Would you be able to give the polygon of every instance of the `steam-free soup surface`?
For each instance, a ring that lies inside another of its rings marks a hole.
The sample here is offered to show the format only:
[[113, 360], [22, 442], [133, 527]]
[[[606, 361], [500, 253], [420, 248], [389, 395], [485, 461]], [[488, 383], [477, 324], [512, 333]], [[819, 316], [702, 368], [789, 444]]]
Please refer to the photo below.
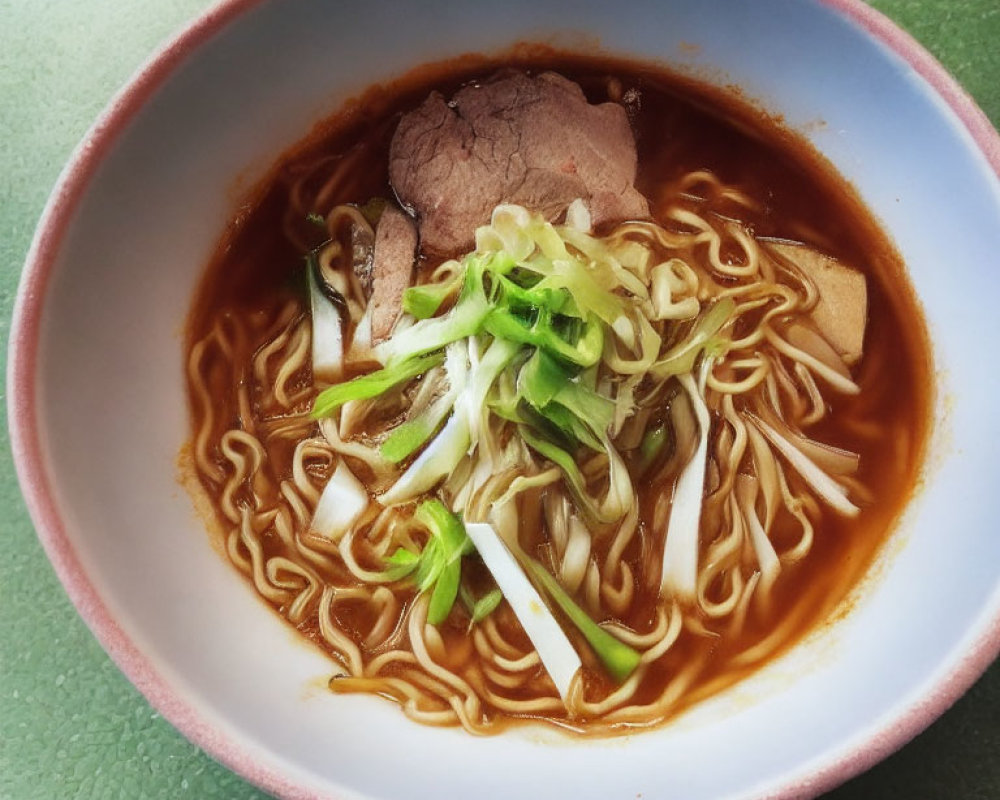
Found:
[[[554, 611], [584, 662], [577, 693], [587, 701], [571, 712], [535, 656], [533, 643], [507, 601], [476, 623], [459, 601], [442, 623], [415, 634], [411, 618], [423, 595], [407, 578], [366, 587], [345, 559], [343, 542], [321, 542], [308, 523], [321, 490], [342, 460], [367, 487], [372, 503], [347, 548], [368, 572], [378, 571], [394, 550], [360, 543], [378, 520], [376, 477], [368, 464], [326, 449], [319, 425], [308, 413], [325, 382], [315, 380], [307, 358], [286, 377], [275, 377], [288, 352], [309, 347], [305, 255], [332, 236], [321, 222], [338, 204], [357, 204], [367, 213], [397, 200], [389, 179], [389, 150], [400, 120], [435, 90], [448, 99], [465, 84], [490, 79], [501, 65], [478, 59], [420, 69], [391, 85], [373, 88], [318, 127], [306, 142], [284, 157], [232, 222], [198, 290], [187, 331], [195, 461], [202, 492], [212, 501], [221, 548], [279, 614], [332, 656], [333, 690], [373, 692], [395, 700], [419, 721], [493, 732], [516, 720], [541, 720], [585, 733], [608, 733], [654, 724], [746, 675], [836, 615], [885, 542], [913, 490], [922, 458], [930, 398], [930, 367], [923, 325], [898, 256], [851, 189], [795, 134], [732, 94], [707, 88], [645, 65], [532, 52], [503, 62], [532, 76], [551, 69], [581, 86], [590, 103], [618, 103], [625, 108], [639, 158], [634, 187], [647, 203], [652, 223], [680, 235], [691, 231], [673, 211], [689, 208], [723, 232], [720, 259], [739, 265], [746, 258], [738, 239], [725, 233], [737, 225], [774, 262], [771, 241], [793, 242], [864, 277], [866, 309], [860, 358], [846, 366], [857, 393], [830, 391], [820, 378], [823, 412], [806, 430], [808, 438], [856, 456], [856, 468], [839, 482], [859, 513], [845, 516], [815, 497], [800, 505], [810, 528], [805, 548], [802, 520], [782, 509], [767, 532], [782, 566], [765, 600], [748, 595], [744, 607], [714, 618], [701, 607], [722, 603], [747, 582], [761, 583], [747, 532], [741, 551], [727, 556], [719, 530], [701, 528], [700, 566], [731, 557], [695, 602], [664, 590], [661, 577], [666, 517], [694, 443], [675, 433], [641, 476], [639, 449], [622, 450], [637, 493], [637, 532], [615, 553], [615, 523], [593, 524], [590, 557], [596, 566], [618, 561], [615, 581], [631, 581], [631, 600], [614, 609], [608, 593], [579, 586], [568, 594], [598, 622], [642, 651], [675, 627], [665, 651], [643, 663], [626, 701], [600, 706], [619, 686], [558, 609]], [[558, 481], [519, 493], [517, 542], [526, 554], [558, 573], [545, 510], [546, 494], [569, 491]], [[389, 402], [348, 439], [373, 448], [406, 413], [406, 396], [398, 408]], [[474, 598], [485, 597], [497, 586], [488, 566], [472, 554], [463, 557], [463, 586]], [[646, 428], [672, 425], [671, 406], [685, 406], [683, 388], [665, 386]], [[431, 281], [436, 267], [453, 255], [423, 248], [414, 269], [414, 282]], [[790, 493], [809, 497], [809, 487], [780, 452], [776, 455]], [[756, 399], [739, 395], [731, 408], [738, 417], [768, 402], [763, 384]], [[710, 400], [712, 447], [727, 425], [722, 405]], [[713, 468], [711, 455], [702, 494], [709, 496], [725, 481], [725, 468]], [[348, 365], [343, 380], [379, 367], [372, 361]], [[705, 247], [694, 244], [673, 255], [698, 261]], [[418, 647], [440, 670], [428, 670], [419, 657], [401, 655]], [[749, 454], [733, 471], [736, 480], [755, 465]], [[398, 525], [410, 525], [414, 505], [403, 504]], [[676, 342], [693, 324], [686, 320], [669, 334]], [[716, 275], [721, 294], [740, 281]], [[604, 222], [593, 235], [612, 234], [617, 222]], [[756, 310], [744, 325], [761, 322]], [[797, 546], [805, 555], [784, 557]]]

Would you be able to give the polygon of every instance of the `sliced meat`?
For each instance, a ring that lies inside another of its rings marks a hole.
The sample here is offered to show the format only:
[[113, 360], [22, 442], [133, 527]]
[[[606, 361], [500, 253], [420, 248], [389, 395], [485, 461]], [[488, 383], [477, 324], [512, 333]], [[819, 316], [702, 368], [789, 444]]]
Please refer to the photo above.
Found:
[[432, 93], [421, 106], [401, 119], [390, 146], [389, 179], [402, 204], [414, 212], [419, 220], [421, 246], [426, 251], [450, 255], [472, 248], [475, 228], [488, 222], [494, 206], [504, 202], [518, 203], [555, 221], [576, 197], [587, 201], [594, 224], [649, 216], [648, 202], [634, 187], [637, 161], [635, 142], [624, 107], [615, 103], [589, 104], [579, 86], [554, 72], [531, 76], [518, 72], [504, 72], [483, 83], [462, 88], [449, 103], [438, 93]]
[[388, 337], [401, 312], [403, 292], [410, 286], [417, 246], [417, 232], [411, 219], [401, 211], [393, 206], [387, 206], [379, 219], [376, 229], [371, 275], [371, 296], [369, 302], [372, 308], [372, 342], [376, 344]]
[[818, 330], [848, 366], [855, 363], [861, 358], [867, 317], [867, 291], [865, 275], [807, 246], [796, 244], [769, 242], [769, 246], [777, 253], [800, 268], [814, 283], [819, 293], [819, 299], [811, 315]]
[[371, 232], [358, 226], [353, 226], [351, 232], [351, 242], [353, 257], [352, 269], [360, 284], [366, 297], [370, 297], [372, 292], [374, 236]]

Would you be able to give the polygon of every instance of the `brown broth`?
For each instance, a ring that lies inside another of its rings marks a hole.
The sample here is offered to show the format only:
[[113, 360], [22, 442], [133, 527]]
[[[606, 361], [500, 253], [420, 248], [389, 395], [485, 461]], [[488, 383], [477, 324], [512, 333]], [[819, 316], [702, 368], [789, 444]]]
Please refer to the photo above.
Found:
[[[833, 395], [833, 413], [810, 433], [815, 437], [861, 454], [860, 480], [875, 498], [855, 520], [824, 512], [817, 526], [813, 549], [804, 561], [783, 572], [776, 589], [775, 615], [765, 619], [752, 616], [741, 636], [710, 641], [684, 634], [661, 663], [660, 673], [638, 696], [651, 695], [692, 657], [705, 661], [678, 708], [737, 680], [760, 663], [735, 668], [730, 659], [764, 637], [782, 620], [791, 621], [783, 648], [832, 616], [870, 565], [913, 492], [924, 453], [932, 396], [932, 373], [925, 327], [899, 257], [853, 189], [800, 137], [732, 92], [703, 86], [648, 65], [581, 57], [525, 48], [502, 63], [533, 69], [554, 69], [579, 82], [593, 101], [605, 100], [609, 76], [618, 79], [624, 90], [636, 89], [642, 99], [633, 118], [639, 152], [639, 189], [650, 198], [655, 214], [661, 190], [691, 170], [706, 169], [763, 202], [762, 212], [746, 220], [758, 235], [803, 240], [867, 274], [870, 313], [863, 359], [854, 372], [862, 393], [854, 399]], [[469, 80], [492, 73], [497, 65], [477, 57], [419, 69], [395, 83], [372, 89], [318, 127], [303, 144], [284, 156], [231, 226], [198, 291], [187, 328], [187, 348], [207, 333], [220, 313], [273, 315], [286, 300], [301, 295], [296, 281], [302, 270], [302, 255], [282, 235], [281, 220], [290, 178], [300, 166], [324, 153], [341, 153], [357, 141], [368, 142], [370, 170], [353, 195], [338, 201], [363, 202], [375, 195], [391, 197], [385, 166], [388, 143], [397, 116], [417, 105], [432, 87], [447, 93]], [[445, 624], [442, 632], [456, 666], [469, 656], [464, 624]], [[647, 589], [626, 621], [641, 629], [651, 621], [657, 593]], [[219, 389], [216, 411], [222, 427], [238, 419], [233, 395]], [[851, 425], [860, 418], [880, 421], [876, 435], [861, 435]], [[625, 559], [637, 570], [643, 557], [638, 537], [625, 552]], [[349, 605], [339, 611], [344, 627], [363, 629], [366, 619], [352, 619]], [[501, 620], [516, 640], [520, 635], [510, 612], [501, 608]], [[642, 496], [642, 516], [648, 520], [654, 498], [649, 490]], [[323, 646], [313, 622], [302, 625], [302, 633]], [[587, 676], [592, 688], [603, 681], [597, 670]], [[275, 463], [287, 464], [290, 454], [278, 454]], [[258, 343], [248, 343], [247, 360]]]

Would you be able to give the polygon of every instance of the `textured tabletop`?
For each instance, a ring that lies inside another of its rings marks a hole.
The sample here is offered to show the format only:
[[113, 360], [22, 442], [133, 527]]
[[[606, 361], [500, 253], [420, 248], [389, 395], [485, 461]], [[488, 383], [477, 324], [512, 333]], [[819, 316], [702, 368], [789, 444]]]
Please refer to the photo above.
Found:
[[[4, 421], [0, 435], [0, 642], [0, 800], [71, 798], [256, 798], [264, 796], [186, 741], [146, 703], [117, 670], [72, 609], [38, 543], [17, 487]], [[0, 357], [6, 362], [6, 341], [14, 295], [31, 235], [47, 196], [72, 149], [111, 96], [162, 41], [209, 4], [199, 0], [0, 0]], [[946, 798], [953, 800], [1000, 798], [1000, 666], [998, 662], [947, 714], [896, 755], [827, 796], [833, 800]], [[874, 4], [924, 44], [971, 93], [995, 125], [1000, 126], [1000, 0], [875, 0]]]

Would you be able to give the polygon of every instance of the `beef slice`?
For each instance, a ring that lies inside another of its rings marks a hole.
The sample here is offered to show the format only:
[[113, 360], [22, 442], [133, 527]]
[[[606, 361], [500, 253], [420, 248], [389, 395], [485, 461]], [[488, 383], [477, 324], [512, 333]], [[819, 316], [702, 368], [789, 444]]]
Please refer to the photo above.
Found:
[[580, 86], [553, 72], [532, 76], [519, 72], [504, 72], [484, 82], [460, 88], [449, 103], [440, 93], [432, 93], [420, 107], [402, 117], [390, 146], [389, 176], [399, 201], [418, 217], [421, 247], [427, 252], [452, 255], [472, 248], [475, 228], [488, 222], [493, 208], [502, 203], [518, 203], [555, 221], [576, 197], [587, 202], [594, 225], [649, 216], [648, 202], [634, 187], [637, 159], [635, 142], [624, 107], [615, 103], [589, 104]]
[[371, 294], [369, 302], [372, 308], [372, 342], [376, 344], [389, 336], [401, 312], [403, 292], [410, 286], [417, 248], [417, 233], [412, 220], [396, 207], [390, 205], [385, 208], [376, 226], [371, 275]]

